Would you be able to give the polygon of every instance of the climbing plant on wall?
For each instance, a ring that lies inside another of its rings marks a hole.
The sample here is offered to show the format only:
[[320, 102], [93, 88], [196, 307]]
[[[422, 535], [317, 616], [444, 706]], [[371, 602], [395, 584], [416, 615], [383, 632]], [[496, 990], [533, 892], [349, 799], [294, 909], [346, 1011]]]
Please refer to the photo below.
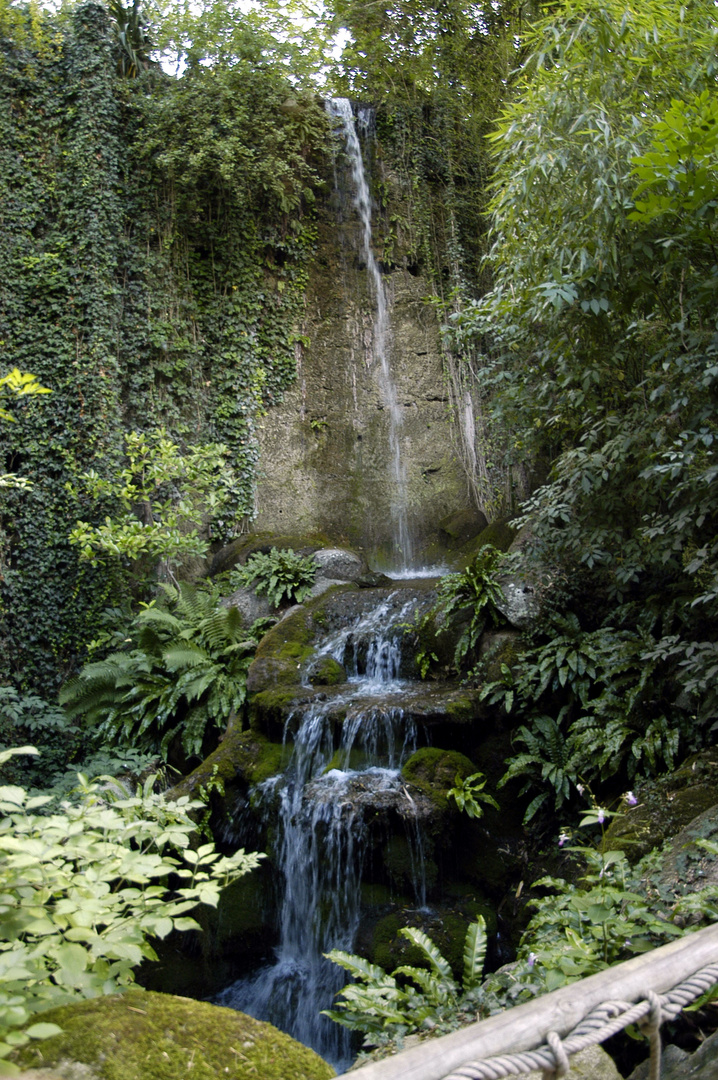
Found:
[[191, 57], [184, 78], [175, 81], [151, 63], [126, 79], [117, 37], [106, 9], [89, 1], [55, 17], [3, 4], [0, 14], [0, 195], [4, 209], [0, 252], [0, 364], [31, 371], [53, 392], [45, 401], [12, 406], [18, 421], [1, 432], [6, 471], [33, 479], [32, 492], [4, 491], [0, 510], [3, 534], [2, 635], [6, 671], [19, 685], [30, 684], [49, 696], [79, 661], [102, 608], [122, 588], [130, 564], [110, 568], [81, 565], [67, 538], [77, 519], [97, 524], [117, 509], [104, 497], [79, 507], [77, 476], [90, 470], [110, 481], [123, 466], [123, 430], [149, 431], [162, 422], [181, 446], [220, 441], [227, 446], [237, 483], [215, 534], [229, 536], [252, 510], [256, 456], [254, 426], [257, 415], [278, 399], [293, 376], [307, 261], [313, 245], [311, 210], [326, 129], [323, 114], [313, 98], [290, 86], [281, 63], [273, 63], [267, 35], [245, 33], [244, 49], [206, 67], [199, 52]]

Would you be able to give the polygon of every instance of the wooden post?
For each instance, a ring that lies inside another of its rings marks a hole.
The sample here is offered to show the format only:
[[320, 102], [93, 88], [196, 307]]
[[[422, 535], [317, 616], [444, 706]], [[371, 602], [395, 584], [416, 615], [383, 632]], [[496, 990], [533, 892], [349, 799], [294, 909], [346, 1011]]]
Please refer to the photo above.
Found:
[[607, 1001], [618, 1000], [633, 1003], [643, 999], [649, 989], [659, 994], [669, 991], [704, 967], [718, 962], [718, 923], [596, 974], [444, 1036], [425, 1040], [419, 1045], [386, 1059], [365, 1065], [347, 1075], [353, 1080], [440, 1080], [468, 1061], [537, 1048], [544, 1043], [549, 1032], [554, 1030], [563, 1038], [592, 1010]]

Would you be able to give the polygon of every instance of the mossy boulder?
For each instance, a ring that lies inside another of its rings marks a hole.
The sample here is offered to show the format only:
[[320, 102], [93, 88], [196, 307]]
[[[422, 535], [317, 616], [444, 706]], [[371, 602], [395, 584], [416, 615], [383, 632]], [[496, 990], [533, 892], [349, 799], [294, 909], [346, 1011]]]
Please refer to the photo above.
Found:
[[[94, 1080], [176, 1080], [180, 1077], [190, 1077], [194, 1080], [259, 1080], [328, 1080], [335, 1071], [314, 1052], [273, 1027], [236, 1011], [207, 1003], [133, 988], [125, 993], [102, 997], [62, 1007], [43, 1014], [42, 1020], [61, 1026], [63, 1033], [41, 1042], [34, 1042], [16, 1052], [14, 1059], [23, 1068], [39, 1067], [57, 1069], [56, 1075]], [[74, 1062], [87, 1068], [72, 1071]]]
[[185, 796], [195, 799], [204, 798], [216, 806], [218, 802], [225, 800], [239, 784], [244, 790], [281, 771], [288, 761], [289, 749], [280, 743], [272, 743], [260, 733], [252, 730], [242, 731], [236, 721], [229, 726], [219, 746], [192, 772], [170, 790], [166, 796], [172, 800]]
[[300, 684], [302, 665], [309, 661], [314, 651], [313, 645], [315, 634], [310, 612], [305, 606], [299, 606], [268, 631], [260, 643], [248, 673], [247, 688], [249, 695], [282, 685]]
[[313, 685], [334, 686], [347, 682], [347, 673], [343, 666], [331, 656], [321, 656], [310, 662], [307, 672], [307, 679]]
[[606, 842], [612, 848], [624, 850], [629, 862], [634, 863], [650, 851], [675, 835], [695, 818], [715, 805], [718, 800], [718, 747], [713, 747], [695, 754], [668, 776], [642, 784], [637, 790], [638, 804], [623, 814], [613, 818], [606, 834]]
[[481, 548], [487, 545], [492, 546], [503, 552], [507, 552], [517, 534], [515, 529], [505, 521], [496, 521], [488, 525], [468, 542], [462, 546], [461, 551], [462, 556], [465, 560], [465, 565], [469, 565]]
[[414, 753], [405, 764], [402, 771], [403, 778], [430, 798], [439, 811], [445, 811], [448, 807], [447, 791], [455, 786], [457, 773], [462, 780], [476, 772], [474, 765], [464, 754], [454, 750], [444, 750], [434, 747], [425, 747]]
[[484, 514], [473, 506], [456, 511], [446, 516], [439, 521], [439, 527], [441, 538], [449, 549], [460, 546], [485, 529], [488, 523]]

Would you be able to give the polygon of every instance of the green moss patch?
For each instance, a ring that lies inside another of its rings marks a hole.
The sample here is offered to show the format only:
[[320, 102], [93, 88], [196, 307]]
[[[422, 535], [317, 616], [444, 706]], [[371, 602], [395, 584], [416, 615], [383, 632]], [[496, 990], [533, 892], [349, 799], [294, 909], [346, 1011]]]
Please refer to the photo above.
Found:
[[312, 1051], [271, 1026], [232, 1010], [184, 998], [133, 989], [124, 994], [104, 997], [56, 1009], [43, 1015], [43, 1020], [61, 1025], [63, 1034], [22, 1049], [15, 1058], [23, 1067], [54, 1066], [66, 1060], [91, 1065], [96, 1077], [105, 1080], [178, 1080], [181, 1076], [199, 1080], [289, 1080], [327, 1080], [335, 1074], [331, 1067]]
[[288, 759], [289, 749], [278, 743], [272, 743], [258, 732], [252, 730], [243, 732], [230, 727], [218, 748], [196, 769], [171, 790], [170, 798], [179, 798], [183, 796], [204, 797], [214, 792], [223, 794], [225, 787], [238, 779], [249, 785], [256, 784], [282, 770]]
[[336, 660], [329, 656], [321, 656], [310, 665], [310, 669], [308, 673], [308, 680], [313, 685], [318, 685], [333, 686], [341, 684], [347, 681], [347, 674], [343, 666]]
[[440, 811], [448, 807], [447, 791], [455, 786], [457, 772], [462, 780], [477, 771], [469, 758], [457, 751], [442, 750], [434, 747], [427, 747], [419, 750], [409, 758], [402, 771], [403, 778], [430, 798]]

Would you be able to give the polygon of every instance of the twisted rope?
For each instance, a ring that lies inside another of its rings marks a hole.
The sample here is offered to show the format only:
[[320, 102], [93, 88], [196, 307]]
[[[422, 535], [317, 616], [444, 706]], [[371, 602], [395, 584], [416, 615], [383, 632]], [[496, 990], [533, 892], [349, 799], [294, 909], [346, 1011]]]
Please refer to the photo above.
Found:
[[561, 1077], [567, 1074], [569, 1066], [568, 1057], [602, 1042], [632, 1024], [638, 1024], [649, 1038], [651, 1053], [651, 1068], [649, 1080], [660, 1080], [660, 1026], [664, 1021], [675, 1018], [685, 1006], [711, 988], [718, 980], [718, 962], [702, 969], [663, 996], [648, 990], [646, 999], [635, 1004], [619, 1001], [605, 1002], [586, 1016], [565, 1039], [561, 1040], [556, 1032], [550, 1032], [547, 1037], [548, 1045], [533, 1050], [468, 1062], [444, 1078], [444, 1080], [497, 1080], [537, 1070], [543, 1071], [544, 1077]]

